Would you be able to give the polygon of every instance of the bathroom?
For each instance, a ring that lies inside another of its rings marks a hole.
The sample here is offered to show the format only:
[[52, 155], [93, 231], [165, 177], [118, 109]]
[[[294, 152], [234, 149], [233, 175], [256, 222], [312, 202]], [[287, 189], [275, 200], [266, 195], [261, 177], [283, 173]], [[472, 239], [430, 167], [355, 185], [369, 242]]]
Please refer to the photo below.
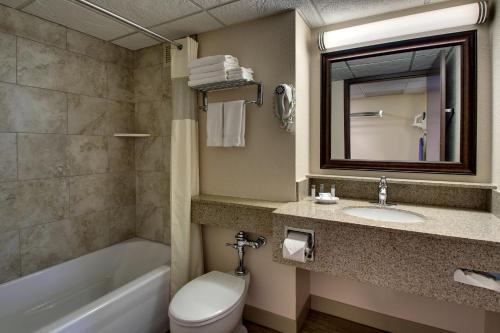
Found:
[[284, 333], [431, 332], [482, 333], [500, 332], [500, 133], [500, 34], [499, 1], [447, 0], [296, 0], [292, 1], [244, 0], [0, 0], [0, 333], [29, 332], [217, 332]]

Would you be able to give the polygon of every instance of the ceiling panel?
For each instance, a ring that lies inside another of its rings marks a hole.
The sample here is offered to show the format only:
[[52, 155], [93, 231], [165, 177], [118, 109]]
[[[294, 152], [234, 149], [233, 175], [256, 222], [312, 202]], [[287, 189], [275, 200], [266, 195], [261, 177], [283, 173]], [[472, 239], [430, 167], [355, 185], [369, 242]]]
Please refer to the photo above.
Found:
[[415, 57], [413, 64], [411, 69], [415, 71], [420, 70], [422, 70], [431, 69], [436, 60], [437, 55], [433, 55], [435, 56], [429, 56]]
[[384, 55], [380, 56], [368, 57], [357, 59], [349, 60], [349, 65], [353, 66], [370, 64], [387, 62], [396, 60], [405, 59], [411, 59], [413, 55], [413, 52], [403, 52], [405, 53], [400, 53]]
[[104, 40], [110, 40], [134, 32], [134, 30], [113, 20], [91, 11], [69, 1], [53, 0], [38, 0], [24, 8], [24, 11], [48, 20], [85, 33]]
[[200, 11], [200, 8], [193, 3], [187, 0], [102, 0], [91, 0], [91, 2], [95, 3], [115, 13], [146, 27], [148, 27], [162, 23]]
[[168, 23], [158, 26], [152, 29], [154, 31], [170, 39], [177, 39], [191, 34], [195, 34], [206, 31], [215, 30], [224, 26], [221, 24], [206, 12], [202, 12], [197, 14], [193, 15]]
[[272, 15], [290, 9], [297, 8], [307, 0], [277, 0], [273, 1], [265, 0], [245, 0], [234, 2], [208, 11], [223, 23], [227, 25], [248, 21], [257, 18]]
[[0, 4], [6, 5], [7, 6], [13, 7], [15, 8], [20, 6], [26, 2], [26, 0], [0, 0]]
[[[171, 38], [177, 38], [191, 34], [205, 32], [219, 28], [223, 25], [229, 25], [275, 14], [288, 10], [297, 9], [306, 22], [312, 27], [322, 26], [326, 24], [339, 22], [422, 5], [446, 0], [259, 0], [89, 0], [94, 3], [146, 27], [155, 29]], [[140, 34], [135, 34], [135, 30], [78, 5], [70, 0], [36, 0], [23, 9], [27, 12], [104, 40], [116, 40], [116, 44], [126, 46], [134, 49], [142, 45], [148, 46], [154, 43], [150, 38]], [[25, 5], [29, 0], [0, 0], [1, 4], [17, 7]]]
[[192, 0], [193, 2], [206, 9], [222, 5], [230, 2], [234, 2], [234, 0]]
[[307, 0], [309, 1], [302, 1], [298, 8], [299, 12], [306, 22], [310, 27], [316, 27], [323, 26], [324, 24], [322, 17], [321, 17], [311, 1], [312, 0]]
[[134, 33], [134, 34], [118, 39], [114, 40], [113, 43], [120, 46], [133, 50], [136, 50], [155, 45], [160, 43], [159, 42], [141, 33]]
[[397, 73], [404, 72], [408, 71], [410, 67], [411, 59], [399, 59], [393, 61], [354, 66], [350, 66], [351, 70], [357, 78], [378, 75]]
[[326, 24], [330, 24], [357, 19], [396, 11], [415, 7], [422, 6], [427, 4], [441, 2], [447, 0], [363, 0], [311, 0], [315, 5]]

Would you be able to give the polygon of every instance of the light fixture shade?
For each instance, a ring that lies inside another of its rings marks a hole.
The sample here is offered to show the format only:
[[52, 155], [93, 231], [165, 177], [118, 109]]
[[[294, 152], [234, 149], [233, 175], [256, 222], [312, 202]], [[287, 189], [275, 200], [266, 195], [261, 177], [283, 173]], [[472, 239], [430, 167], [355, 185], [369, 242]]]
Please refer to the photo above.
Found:
[[414, 34], [427, 32], [457, 27], [485, 23], [487, 16], [488, 5], [486, 1], [446, 8], [374, 22], [341, 29], [320, 33], [318, 42], [320, 50], [324, 50], [337, 47], [368, 42]]

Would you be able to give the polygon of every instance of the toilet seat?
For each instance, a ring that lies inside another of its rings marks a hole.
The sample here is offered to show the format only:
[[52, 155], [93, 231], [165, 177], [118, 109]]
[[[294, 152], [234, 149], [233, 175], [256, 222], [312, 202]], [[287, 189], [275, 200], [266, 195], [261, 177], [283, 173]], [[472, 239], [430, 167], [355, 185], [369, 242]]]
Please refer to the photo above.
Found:
[[215, 321], [229, 314], [237, 308], [245, 294], [245, 279], [237, 276], [216, 271], [212, 271], [193, 280], [180, 289], [174, 297], [169, 308], [169, 313], [171, 318], [183, 326], [202, 326]]

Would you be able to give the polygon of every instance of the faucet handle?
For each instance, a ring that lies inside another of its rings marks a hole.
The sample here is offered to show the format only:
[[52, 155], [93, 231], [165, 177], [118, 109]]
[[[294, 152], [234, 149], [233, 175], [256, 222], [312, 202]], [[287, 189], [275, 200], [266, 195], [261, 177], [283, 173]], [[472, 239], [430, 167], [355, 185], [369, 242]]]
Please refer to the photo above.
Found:
[[225, 246], [235, 248], [233, 249], [237, 249], [238, 247], [238, 245], [236, 244], [230, 243], [226, 243]]

